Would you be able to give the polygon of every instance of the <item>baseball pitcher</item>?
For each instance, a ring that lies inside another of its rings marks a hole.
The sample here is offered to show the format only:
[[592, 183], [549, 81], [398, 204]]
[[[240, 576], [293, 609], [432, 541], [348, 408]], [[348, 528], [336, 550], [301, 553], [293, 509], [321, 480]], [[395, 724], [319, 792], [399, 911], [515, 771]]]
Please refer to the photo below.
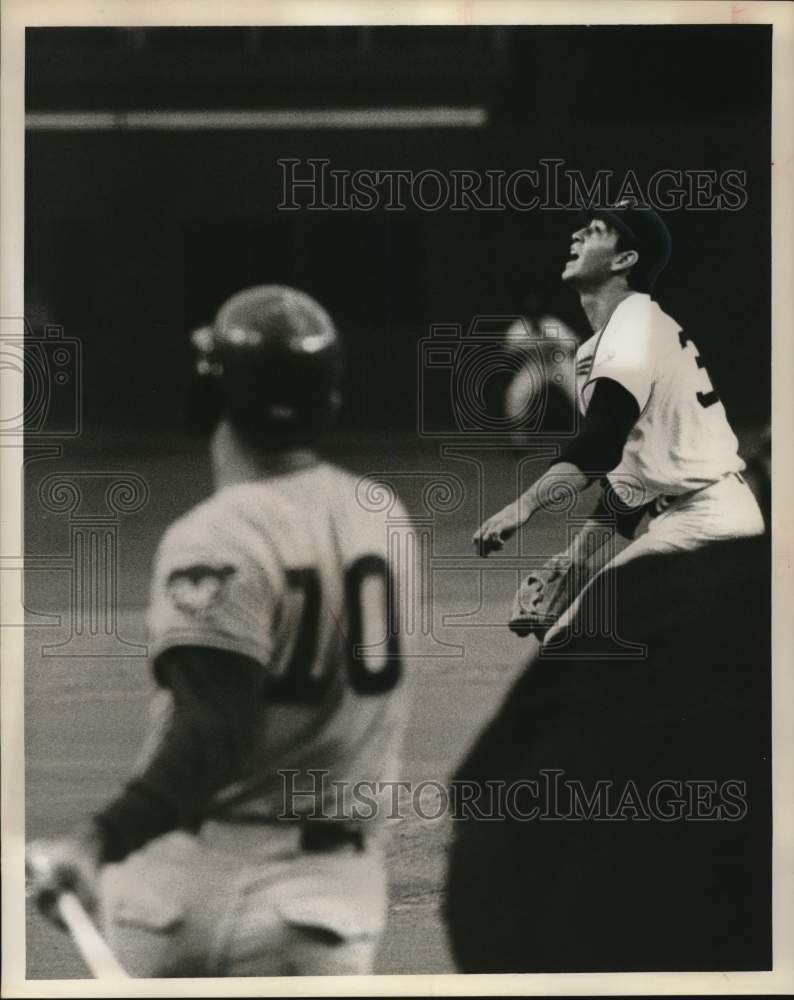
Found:
[[515, 599], [509, 627], [521, 635], [534, 634], [547, 643], [567, 627], [582, 606], [599, 568], [593, 528], [608, 521], [624, 536], [632, 539], [643, 514], [649, 514], [648, 528], [612, 560], [613, 567], [642, 554], [692, 550], [715, 541], [763, 534], [765, 524], [757, 502], [741, 474], [745, 466], [737, 450], [738, 444], [690, 331], [684, 331], [650, 296], [656, 279], [669, 260], [672, 242], [665, 223], [654, 210], [622, 202], [617, 206], [585, 212], [581, 227], [575, 232], [561, 278], [577, 290], [594, 335], [577, 350], [575, 370], [577, 402], [584, 421], [576, 441], [523, 495], [488, 519], [472, 539], [481, 556], [498, 549], [544, 505], [544, 500], [560, 487], [578, 494], [598, 478], [605, 488], [591, 521], [579, 531], [567, 549], [524, 580]]

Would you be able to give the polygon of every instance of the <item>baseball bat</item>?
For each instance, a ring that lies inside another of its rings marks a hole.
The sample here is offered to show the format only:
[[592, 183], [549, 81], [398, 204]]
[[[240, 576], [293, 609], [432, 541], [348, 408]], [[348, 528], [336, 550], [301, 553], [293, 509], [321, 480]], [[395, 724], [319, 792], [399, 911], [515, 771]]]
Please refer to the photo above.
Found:
[[130, 978], [127, 974], [87, 914], [77, 896], [73, 892], [64, 891], [59, 894], [56, 904], [57, 910], [77, 949], [94, 978]]
[[[77, 950], [94, 978], [129, 978], [129, 977], [88, 915], [76, 894], [70, 891], [59, 891], [54, 905]], [[41, 850], [38, 844], [32, 844], [26, 852], [26, 879], [32, 879], [36, 873], [46, 877], [50, 871], [50, 864], [46, 851]]]

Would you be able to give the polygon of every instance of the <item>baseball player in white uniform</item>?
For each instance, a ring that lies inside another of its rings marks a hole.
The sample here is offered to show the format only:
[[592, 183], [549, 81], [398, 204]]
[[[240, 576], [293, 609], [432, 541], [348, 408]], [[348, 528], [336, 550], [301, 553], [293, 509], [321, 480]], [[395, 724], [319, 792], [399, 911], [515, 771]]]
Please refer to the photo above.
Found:
[[319, 459], [313, 444], [338, 402], [339, 339], [328, 315], [308, 296], [289, 288], [266, 286], [238, 293], [222, 307], [213, 325], [193, 335], [204, 415], [215, 425], [211, 447], [215, 492], [167, 530], [156, 556], [149, 617], [151, 658], [158, 685], [149, 735], [133, 778], [117, 798], [68, 838], [34, 845], [40, 869], [33, 871], [33, 891], [43, 911], [57, 920], [53, 903], [60, 889], [73, 888], [96, 917], [122, 965], [133, 976], [320, 975], [370, 973], [386, 917], [387, 894], [382, 841], [406, 718], [406, 689], [384, 515], [369, 512], [356, 503], [357, 478]]
[[598, 478], [605, 488], [593, 519], [574, 538], [567, 550], [527, 577], [517, 596], [510, 625], [518, 634], [536, 634], [548, 644], [572, 621], [592, 583], [592, 527], [610, 513], [619, 532], [631, 538], [644, 512], [650, 515], [647, 531], [635, 539], [610, 562], [613, 567], [642, 554], [696, 549], [709, 543], [764, 533], [763, 517], [754, 496], [741, 475], [744, 468], [737, 441], [693, 339], [649, 296], [657, 277], [670, 258], [671, 242], [666, 225], [654, 210], [626, 203], [585, 213], [583, 226], [575, 232], [561, 279], [576, 289], [594, 334], [578, 350], [576, 358], [577, 401], [583, 420], [578, 439], [525, 493], [483, 524], [473, 537], [476, 548], [484, 556], [497, 549], [538, 511], [556, 487], [580, 493]]

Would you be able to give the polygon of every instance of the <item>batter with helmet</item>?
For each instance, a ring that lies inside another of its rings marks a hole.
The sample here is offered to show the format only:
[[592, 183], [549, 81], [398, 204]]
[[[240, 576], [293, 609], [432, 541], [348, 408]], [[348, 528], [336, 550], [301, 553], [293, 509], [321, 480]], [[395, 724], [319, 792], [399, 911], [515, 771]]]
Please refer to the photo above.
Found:
[[[578, 615], [600, 569], [597, 547], [608, 538], [602, 527], [608, 522], [632, 542], [610, 561], [613, 568], [641, 555], [691, 551], [713, 542], [762, 535], [765, 524], [759, 506], [742, 476], [745, 465], [738, 453], [738, 443], [692, 337], [650, 297], [656, 280], [671, 255], [671, 237], [663, 220], [653, 209], [625, 201], [617, 205], [587, 211], [573, 237], [561, 279], [576, 290], [594, 335], [579, 347], [576, 357], [576, 393], [583, 424], [576, 440], [528, 490], [484, 523], [474, 535], [474, 545], [483, 557], [497, 550], [561, 489], [577, 494], [599, 479], [605, 488], [592, 518], [576, 533], [567, 550], [527, 576], [517, 593], [509, 626], [520, 635], [534, 634], [549, 645]], [[650, 517], [647, 531], [634, 539], [636, 529], [646, 512]]]
[[309, 296], [288, 287], [266, 286], [241, 291], [222, 306], [213, 324], [194, 332], [196, 413], [210, 433], [214, 494], [169, 527], [156, 554], [149, 614], [150, 652], [157, 685], [150, 730], [132, 779], [118, 797], [67, 838], [32, 844], [32, 892], [45, 914], [59, 921], [58, 894], [73, 890], [98, 921], [121, 964], [133, 976], [316, 975], [370, 973], [386, 917], [387, 891], [383, 854], [385, 803], [380, 797], [397, 776], [407, 703], [393, 575], [387, 552], [385, 514], [366, 511], [355, 500], [359, 479], [319, 458], [315, 443], [338, 409], [341, 365], [339, 337], [330, 316]]

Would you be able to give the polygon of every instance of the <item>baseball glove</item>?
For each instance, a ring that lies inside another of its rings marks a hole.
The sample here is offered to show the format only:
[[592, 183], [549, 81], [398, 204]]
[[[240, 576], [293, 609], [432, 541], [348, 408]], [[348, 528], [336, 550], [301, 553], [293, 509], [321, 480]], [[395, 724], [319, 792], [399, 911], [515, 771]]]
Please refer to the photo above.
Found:
[[570, 560], [567, 556], [557, 555], [548, 560], [542, 568], [531, 571], [521, 584], [514, 599], [509, 625], [510, 629], [519, 636], [536, 635], [541, 642], [547, 632], [571, 603], [574, 596], [572, 584], [575, 575]]

